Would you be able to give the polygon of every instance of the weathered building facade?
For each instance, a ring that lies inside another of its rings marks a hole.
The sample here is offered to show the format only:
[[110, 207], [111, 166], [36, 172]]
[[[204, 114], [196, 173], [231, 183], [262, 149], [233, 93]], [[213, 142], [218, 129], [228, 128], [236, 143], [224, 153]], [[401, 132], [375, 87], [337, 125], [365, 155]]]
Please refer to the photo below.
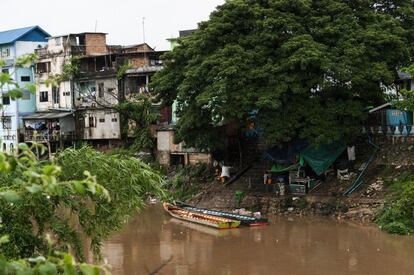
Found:
[[25, 141], [53, 142], [60, 146], [79, 140], [87, 141], [93, 144], [110, 144], [121, 141], [121, 117], [116, 106], [134, 94], [149, 93], [149, 84], [151, 76], [162, 68], [159, 57], [162, 52], [157, 52], [146, 44], [142, 44], [130, 46], [111, 46], [106, 44], [106, 33], [81, 33], [49, 37], [47, 46], [36, 50], [39, 57], [36, 67], [37, 86], [36, 97], [37, 113], [24, 117], [26, 129]]
[[2, 109], [1, 110], [0, 145], [3, 152], [12, 153], [17, 148], [17, 144], [23, 141], [22, 134], [23, 125], [22, 116], [29, 114], [34, 112], [36, 107], [35, 96], [28, 91], [27, 86], [34, 83], [34, 70], [32, 66], [28, 67], [20, 67], [15, 65], [18, 58], [28, 54], [33, 54], [36, 49], [45, 45], [49, 34], [37, 26], [23, 28], [0, 32], [0, 59], [6, 63], [5, 67], [0, 68], [2, 73], [8, 73], [17, 84], [25, 90], [21, 99], [13, 100], [7, 95], [8, 91], [15, 87], [7, 85], [3, 86], [0, 91]]

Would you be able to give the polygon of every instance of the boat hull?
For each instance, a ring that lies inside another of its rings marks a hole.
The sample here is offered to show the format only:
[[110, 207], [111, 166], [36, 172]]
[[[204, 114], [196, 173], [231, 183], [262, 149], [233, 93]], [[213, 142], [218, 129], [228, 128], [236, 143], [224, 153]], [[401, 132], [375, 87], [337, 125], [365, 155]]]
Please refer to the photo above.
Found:
[[182, 220], [195, 223], [201, 224], [207, 226], [213, 227], [219, 229], [225, 229], [238, 228], [240, 225], [240, 221], [223, 218], [192, 212], [173, 205], [168, 203], [164, 203], [163, 206], [166, 211], [173, 217]]
[[184, 203], [178, 203], [177, 205], [182, 208], [189, 211], [206, 214], [218, 217], [227, 218], [237, 220], [241, 222], [241, 225], [250, 226], [258, 226], [269, 225], [269, 221], [267, 219], [261, 218], [257, 218], [249, 216], [225, 212], [221, 211], [213, 210], [202, 208], [195, 207]]

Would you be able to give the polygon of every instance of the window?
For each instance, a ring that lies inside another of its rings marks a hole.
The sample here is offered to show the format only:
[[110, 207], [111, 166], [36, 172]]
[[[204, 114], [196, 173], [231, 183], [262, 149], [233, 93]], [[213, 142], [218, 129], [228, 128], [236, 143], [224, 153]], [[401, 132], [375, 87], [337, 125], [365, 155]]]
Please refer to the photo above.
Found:
[[21, 76], [21, 82], [30, 82], [31, 81], [30, 76]]
[[5, 105], [10, 105], [10, 97], [6, 96], [3, 96], [2, 99], [2, 104]]
[[104, 123], [105, 121], [105, 119], [104, 118], [100, 118], [99, 121], [100, 123]]
[[117, 118], [112, 118], [111, 121], [113, 122], [117, 122]]
[[6, 49], [1, 49], [0, 53], [0, 57], [3, 58], [10, 57], [10, 48], [4, 48]]
[[14, 153], [14, 144], [12, 143], [10, 143], [10, 151], [13, 155]]
[[52, 99], [54, 104], [59, 104], [60, 100], [60, 92], [58, 87], [52, 87]]
[[9, 69], [3, 68], [2, 71], [2, 73], [7, 74], [9, 74]]
[[70, 92], [64, 92], [63, 95], [66, 96], [70, 96]]
[[11, 116], [4, 116], [1, 118], [2, 124], [2, 128], [5, 129], [11, 129], [12, 127], [12, 125]]
[[48, 91], [41, 91], [40, 93], [40, 97], [39, 101], [42, 102], [48, 102]]
[[22, 96], [22, 100], [30, 100], [31, 94], [30, 96], [30, 91], [26, 90], [24, 90]]
[[7, 147], [6, 149], [6, 145], [7, 144], [3, 143], [3, 152], [6, 152]]
[[104, 83], [98, 83], [98, 96], [99, 98], [103, 98], [104, 96]]
[[55, 45], [57, 46], [61, 46], [62, 44], [62, 37], [58, 37], [56, 38], [55, 39]]
[[36, 73], [46, 73], [50, 72], [50, 62], [43, 62], [41, 63], [37, 63], [36, 66]]
[[96, 118], [91, 116], [89, 118], [89, 127], [93, 128], [96, 127]]

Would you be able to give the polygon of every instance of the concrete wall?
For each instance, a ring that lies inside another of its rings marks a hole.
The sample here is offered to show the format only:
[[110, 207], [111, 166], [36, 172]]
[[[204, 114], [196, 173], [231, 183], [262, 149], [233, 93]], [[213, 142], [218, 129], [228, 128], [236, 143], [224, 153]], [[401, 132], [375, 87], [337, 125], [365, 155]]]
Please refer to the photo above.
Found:
[[4, 45], [0, 45], [0, 59], [5, 60], [10, 60], [15, 58], [16, 56], [16, 54], [15, 49], [13, 44], [2, 44]]
[[15, 50], [17, 58], [19, 56], [35, 53], [34, 52], [34, 50], [37, 49], [41, 48], [47, 45], [47, 42], [43, 42], [27, 41], [18, 41], [15, 43], [16, 51]]
[[[113, 139], [121, 139], [120, 122], [120, 118], [118, 113], [108, 110], [86, 110], [84, 111], [79, 111], [77, 114], [78, 119], [77, 124], [77, 129], [81, 139], [88, 140]], [[95, 127], [88, 127], [91, 125], [89, 123], [90, 119], [94, 121]], [[84, 124], [84, 127], [79, 126]]]
[[[102, 78], [93, 80], [85, 81], [77, 81], [75, 84], [75, 106], [81, 108], [96, 107], [100, 107], [104, 106], [108, 107], [116, 105], [118, 102], [118, 84], [116, 76], [108, 78]], [[100, 97], [99, 89], [101, 86], [103, 89], [103, 97]], [[91, 92], [95, 89], [95, 93]]]
[[[37, 110], [42, 112], [47, 111], [54, 109], [59, 109], [70, 110], [73, 108], [72, 101], [72, 92], [71, 85], [70, 81], [65, 81], [60, 83], [59, 88], [59, 103], [53, 103], [52, 90], [52, 86], [45, 83], [48, 79], [54, 76], [58, 75], [62, 73], [63, 66], [70, 57], [68, 56], [57, 54], [55, 54], [49, 57], [40, 59], [37, 63], [43, 63], [50, 62], [50, 72], [46, 73], [36, 73], [36, 79], [37, 83], [36, 88], [36, 106]], [[48, 102], [40, 102], [40, 92], [48, 92]], [[53, 53], [54, 52], [53, 47], [48, 47], [48, 52]], [[53, 43], [53, 39], [49, 39], [49, 45]], [[59, 47], [62, 49], [64, 47]]]
[[184, 159], [184, 165], [194, 165], [198, 163], [204, 163], [211, 164], [212, 161], [210, 153], [197, 152], [194, 148], [185, 148], [183, 143], [178, 144], [174, 144], [174, 131], [171, 129], [164, 130], [157, 130], [157, 159], [160, 164], [168, 166], [171, 165], [171, 155], [182, 155]]
[[72, 116], [66, 116], [68, 117], [64, 117], [60, 119], [59, 120], [60, 126], [62, 135], [66, 135], [65, 134], [70, 132], [74, 132], [76, 128], [75, 125], [74, 117]]

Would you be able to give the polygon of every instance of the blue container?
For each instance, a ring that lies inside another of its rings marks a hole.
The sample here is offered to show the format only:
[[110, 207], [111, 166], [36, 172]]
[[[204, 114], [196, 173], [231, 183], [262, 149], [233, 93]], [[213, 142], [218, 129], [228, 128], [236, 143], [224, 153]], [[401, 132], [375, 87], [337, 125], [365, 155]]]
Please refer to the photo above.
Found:
[[388, 109], [390, 110], [386, 110], [387, 124], [387, 125], [391, 126], [408, 125], [412, 125], [413, 121], [413, 116], [411, 112], [407, 111], [403, 111], [395, 109]]

